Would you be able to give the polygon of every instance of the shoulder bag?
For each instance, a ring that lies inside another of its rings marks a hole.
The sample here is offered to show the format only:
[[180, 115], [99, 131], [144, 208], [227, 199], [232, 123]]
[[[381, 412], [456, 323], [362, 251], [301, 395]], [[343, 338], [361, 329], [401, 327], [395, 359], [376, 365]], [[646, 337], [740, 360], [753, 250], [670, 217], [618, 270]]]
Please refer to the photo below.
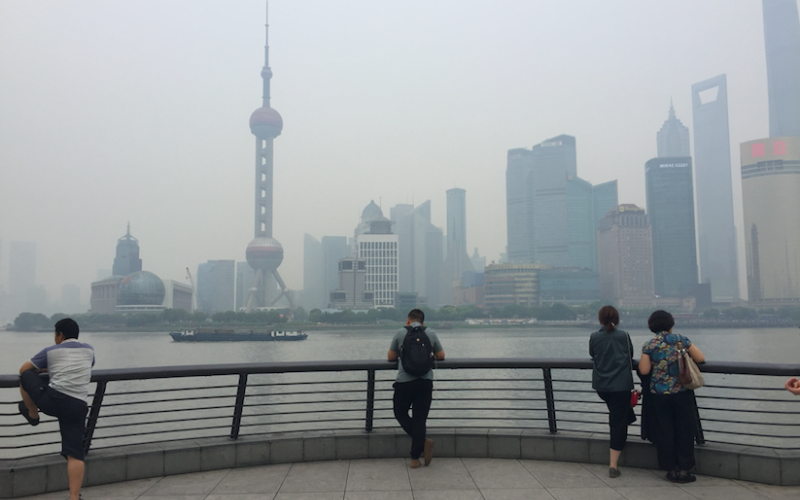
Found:
[[704, 379], [702, 374], [694, 361], [682, 342], [678, 342], [677, 347], [678, 351], [679, 371], [679, 381], [686, 389], [693, 390], [702, 387], [704, 384]]

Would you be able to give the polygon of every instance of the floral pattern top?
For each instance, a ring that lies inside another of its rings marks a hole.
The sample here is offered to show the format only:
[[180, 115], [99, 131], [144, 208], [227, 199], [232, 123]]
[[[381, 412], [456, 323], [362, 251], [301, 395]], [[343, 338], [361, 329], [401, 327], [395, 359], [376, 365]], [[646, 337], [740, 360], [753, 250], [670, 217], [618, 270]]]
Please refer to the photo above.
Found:
[[643, 346], [642, 352], [650, 357], [652, 363], [650, 389], [651, 394], [676, 394], [686, 390], [679, 380], [679, 372], [678, 349], [677, 344], [682, 343], [687, 350], [693, 343], [685, 336], [668, 332], [661, 332]]

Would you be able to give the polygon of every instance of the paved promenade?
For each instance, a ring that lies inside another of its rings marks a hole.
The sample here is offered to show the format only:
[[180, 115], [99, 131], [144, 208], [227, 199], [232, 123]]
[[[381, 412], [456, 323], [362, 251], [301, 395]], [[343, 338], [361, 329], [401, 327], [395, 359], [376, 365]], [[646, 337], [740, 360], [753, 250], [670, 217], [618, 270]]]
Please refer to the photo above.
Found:
[[[611, 480], [604, 465], [505, 459], [459, 458], [435, 458], [430, 467], [408, 468], [408, 460], [393, 458], [389, 459], [348, 460], [286, 464], [220, 470], [140, 480], [86, 488], [82, 494], [85, 500], [371, 500], [607, 500], [617, 499], [638, 500], [668, 499], [673, 500], [757, 500], [768, 499], [777, 500], [800, 499], [800, 487], [781, 487], [702, 476], [698, 476], [697, 482], [685, 485], [675, 485], [665, 480], [662, 472], [643, 469], [622, 468], [622, 476]], [[66, 491], [26, 497], [30, 500], [63, 500], [69, 497]]]

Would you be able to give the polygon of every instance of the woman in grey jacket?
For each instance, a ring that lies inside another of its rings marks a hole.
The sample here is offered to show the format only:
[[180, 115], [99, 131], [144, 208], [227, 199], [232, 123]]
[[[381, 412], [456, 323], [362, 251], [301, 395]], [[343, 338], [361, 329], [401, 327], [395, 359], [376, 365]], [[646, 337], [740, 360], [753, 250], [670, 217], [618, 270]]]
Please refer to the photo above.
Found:
[[626, 332], [618, 329], [619, 319], [618, 311], [613, 306], [604, 306], [599, 311], [598, 318], [602, 328], [590, 335], [589, 351], [593, 361], [592, 387], [606, 404], [609, 411], [610, 443], [610, 462], [609, 477], [614, 478], [619, 476], [618, 460], [627, 440], [627, 427], [637, 419], [631, 406], [631, 392], [634, 387], [632, 368], [632, 356], [633, 348], [630, 337]]

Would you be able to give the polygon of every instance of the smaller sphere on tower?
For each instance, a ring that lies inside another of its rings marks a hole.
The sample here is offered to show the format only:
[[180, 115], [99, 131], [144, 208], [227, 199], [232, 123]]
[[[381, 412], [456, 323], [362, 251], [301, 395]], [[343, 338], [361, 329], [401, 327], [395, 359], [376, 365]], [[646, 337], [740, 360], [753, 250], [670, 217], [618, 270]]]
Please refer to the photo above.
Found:
[[271, 272], [279, 267], [283, 259], [283, 250], [282, 246], [276, 239], [268, 237], [256, 237], [248, 246], [246, 252], [246, 259], [251, 268]]
[[254, 111], [250, 118], [250, 127], [253, 134], [260, 138], [274, 138], [280, 135], [283, 127], [283, 121], [281, 116], [275, 109], [268, 107], [261, 107]]

